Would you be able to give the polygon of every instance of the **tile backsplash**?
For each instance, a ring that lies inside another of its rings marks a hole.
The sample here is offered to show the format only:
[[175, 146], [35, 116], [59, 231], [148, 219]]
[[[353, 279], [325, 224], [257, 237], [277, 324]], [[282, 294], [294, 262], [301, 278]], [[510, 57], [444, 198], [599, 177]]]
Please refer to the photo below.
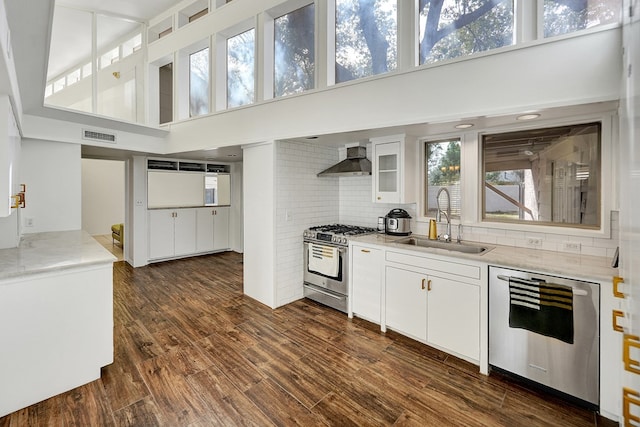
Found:
[[[519, 247], [606, 257], [613, 257], [615, 250], [618, 245], [619, 224], [617, 211], [612, 211], [610, 220], [611, 234], [612, 238], [580, 237], [558, 234], [508, 230], [477, 226], [462, 226], [462, 239], [482, 243]], [[372, 176], [340, 177], [339, 194], [339, 222], [356, 225], [377, 227], [377, 217], [386, 215], [391, 209], [399, 207], [404, 209], [412, 216], [411, 227], [413, 234], [428, 235], [428, 222], [416, 221], [416, 204], [381, 204], [372, 202]], [[541, 246], [535, 247], [531, 245], [530, 239], [540, 239]], [[452, 230], [453, 237], [457, 237], [457, 225], [453, 223]], [[442, 223], [438, 225], [438, 232], [443, 233], [445, 225]]]
[[[302, 261], [302, 233], [308, 227], [321, 224], [340, 223], [377, 228], [377, 217], [386, 215], [392, 208], [403, 208], [413, 217], [411, 227], [414, 234], [428, 235], [428, 222], [416, 221], [416, 204], [381, 204], [372, 202], [372, 176], [360, 176], [333, 178], [318, 178], [316, 174], [344, 158], [344, 151], [310, 142], [280, 141], [277, 146], [276, 201], [276, 245], [277, 305], [283, 305], [302, 297], [303, 270]], [[475, 225], [462, 226], [462, 238], [469, 241], [518, 247], [531, 248], [531, 239], [539, 240], [541, 244], [537, 249], [561, 252], [567, 252], [606, 257], [612, 257], [618, 244], [618, 212], [612, 212], [610, 223], [612, 238], [582, 237], [545, 233], [506, 230]], [[452, 227], [453, 238], [457, 237], [457, 224]], [[440, 234], [445, 224], [438, 224]]]

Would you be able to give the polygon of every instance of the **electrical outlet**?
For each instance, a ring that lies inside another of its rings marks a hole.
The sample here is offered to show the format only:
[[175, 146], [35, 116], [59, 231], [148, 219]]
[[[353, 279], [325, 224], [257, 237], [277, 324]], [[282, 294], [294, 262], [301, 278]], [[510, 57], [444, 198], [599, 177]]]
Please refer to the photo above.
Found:
[[540, 248], [542, 245], [542, 238], [531, 237], [527, 237], [526, 239], [526, 243], [528, 247], [535, 248]]
[[289, 210], [286, 210], [285, 213], [285, 221], [291, 221], [292, 217], [292, 216]]
[[34, 226], [34, 222], [33, 218], [26, 217], [25, 220], [25, 227], [32, 227]]
[[577, 242], [572, 242], [566, 241], [564, 242], [563, 243], [563, 251], [565, 252], [580, 253], [581, 251], [581, 244]]

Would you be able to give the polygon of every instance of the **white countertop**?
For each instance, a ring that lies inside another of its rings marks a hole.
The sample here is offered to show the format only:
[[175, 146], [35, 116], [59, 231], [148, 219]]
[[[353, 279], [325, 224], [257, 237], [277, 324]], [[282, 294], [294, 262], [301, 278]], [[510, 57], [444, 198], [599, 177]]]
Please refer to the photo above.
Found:
[[116, 258], [85, 231], [77, 230], [75, 231], [46, 232], [23, 235], [19, 247], [0, 250], [0, 280], [40, 273], [52, 272], [66, 269], [115, 262]]
[[[452, 258], [467, 259], [486, 263], [490, 265], [494, 265], [558, 275], [587, 280], [596, 280], [606, 282], [610, 282], [613, 276], [618, 274], [617, 269], [611, 267], [611, 258], [532, 249], [475, 242], [466, 242], [468, 243], [487, 247], [492, 249], [480, 255], [463, 253], [442, 249], [418, 247], [395, 242], [404, 237], [381, 234], [370, 234], [350, 238], [353, 243], [373, 244], [392, 248], [429, 254], [435, 254]], [[414, 237], [427, 237], [415, 235]]]

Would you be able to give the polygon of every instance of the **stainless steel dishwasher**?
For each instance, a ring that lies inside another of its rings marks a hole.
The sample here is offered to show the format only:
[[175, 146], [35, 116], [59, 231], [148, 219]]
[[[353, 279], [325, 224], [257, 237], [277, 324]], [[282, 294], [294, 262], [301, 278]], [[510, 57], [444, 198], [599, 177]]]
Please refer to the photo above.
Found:
[[599, 321], [600, 291], [599, 284], [534, 273], [490, 266], [489, 271], [489, 363], [491, 367], [535, 382], [573, 397], [586, 406], [598, 408], [599, 402]]

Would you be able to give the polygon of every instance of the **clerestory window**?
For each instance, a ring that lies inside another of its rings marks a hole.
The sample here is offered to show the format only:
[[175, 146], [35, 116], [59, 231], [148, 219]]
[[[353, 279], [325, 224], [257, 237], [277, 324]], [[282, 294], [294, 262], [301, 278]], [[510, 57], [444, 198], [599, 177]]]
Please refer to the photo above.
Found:
[[388, 72], [397, 69], [397, 0], [336, 0], [335, 35], [335, 82], [338, 83]]
[[301, 92], [314, 88], [315, 80], [315, 6], [313, 3], [274, 19], [274, 96], [278, 97]]
[[510, 45], [514, 43], [514, 0], [500, 0], [480, 2], [473, 1], [446, 0], [437, 2], [420, 0], [419, 5], [419, 64], [432, 63]]
[[227, 107], [231, 108], [248, 104], [252, 104], [255, 100], [255, 30], [254, 28], [227, 39]]
[[550, 37], [582, 30], [605, 24], [620, 22], [621, 18], [622, 4], [622, 0], [544, 0], [543, 23], [544, 21], [544, 37]]

